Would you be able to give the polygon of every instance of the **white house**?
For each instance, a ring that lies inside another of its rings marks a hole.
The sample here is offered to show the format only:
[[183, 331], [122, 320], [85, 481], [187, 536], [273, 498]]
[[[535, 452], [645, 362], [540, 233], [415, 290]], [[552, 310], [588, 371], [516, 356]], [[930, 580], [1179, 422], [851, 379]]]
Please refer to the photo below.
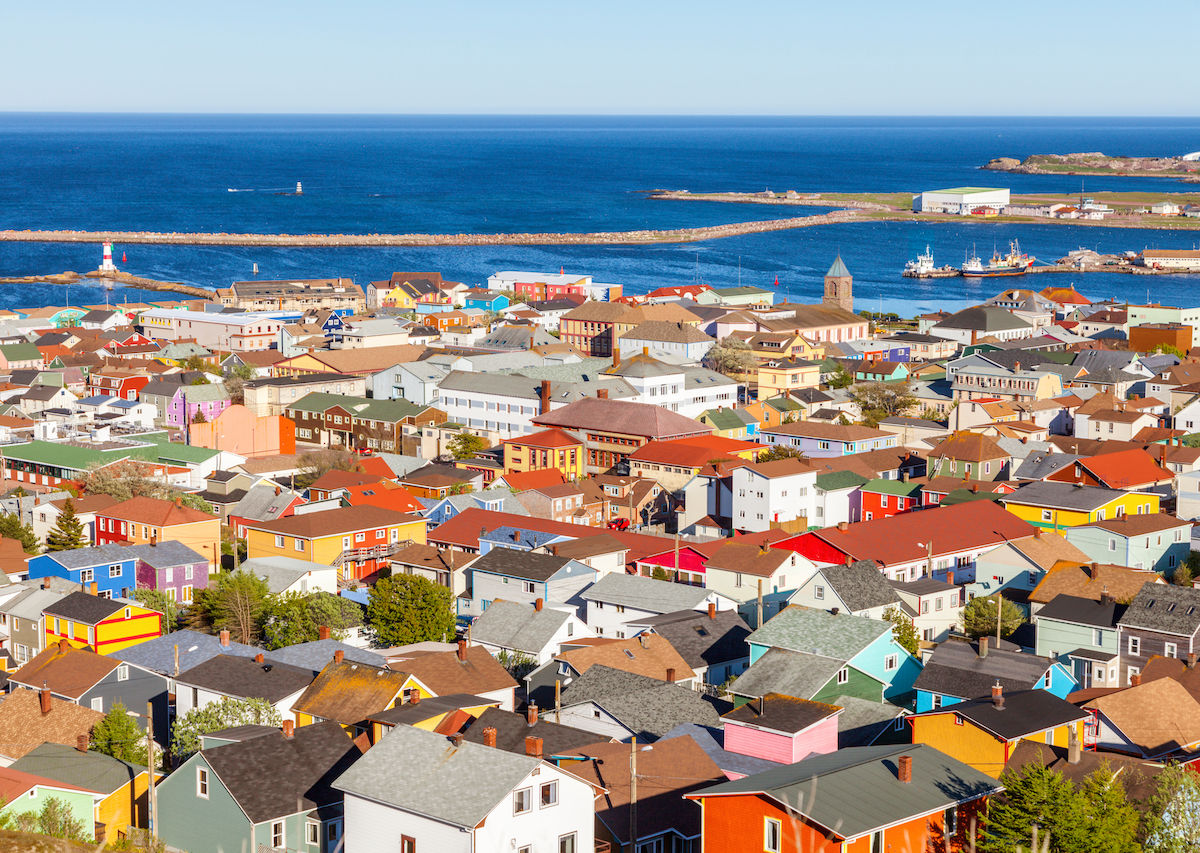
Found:
[[585, 617], [587, 625], [598, 637], [625, 638], [627, 630], [627, 623], [681, 610], [706, 610], [709, 603], [715, 604], [718, 610], [734, 609], [737, 603], [729, 597], [705, 588], [625, 574], [609, 574], [600, 578], [578, 596], [586, 602]]
[[789, 598], [788, 603], [812, 608], [839, 612], [874, 619], [882, 619], [885, 611], [900, 604], [900, 598], [872, 560], [863, 560], [845, 564], [831, 565], [816, 569], [811, 576], [801, 582]]
[[630, 400], [657, 405], [691, 418], [696, 418], [707, 410], [722, 407], [734, 408], [738, 398], [738, 383], [720, 373], [698, 366], [680, 366], [652, 357], [642, 347], [642, 352], [623, 361], [614, 358], [614, 365], [603, 372], [608, 376], [623, 378], [635, 391]]
[[540, 738], [527, 739], [528, 756], [495, 749], [495, 733], [482, 745], [466, 741], [457, 743], [438, 733], [397, 725], [333, 784], [344, 793], [344, 853], [375, 853], [386, 850], [398, 853], [534, 853], [590, 853], [594, 850], [595, 798], [597, 791], [591, 784], [542, 759]]
[[964, 598], [962, 588], [947, 580], [942, 580], [931, 575], [907, 582], [893, 582], [893, 586], [904, 606], [902, 610], [913, 622], [922, 640], [932, 642], [942, 642], [948, 637], [949, 633], [960, 625]]
[[817, 497], [816, 483], [818, 470], [810, 461], [797, 458], [787, 458], [772, 461], [750, 464], [735, 468], [732, 473], [732, 522], [735, 529], [741, 531], [758, 532], [771, 529], [772, 525], [806, 519], [809, 524], [815, 524]]
[[241, 570], [252, 573], [266, 582], [271, 594], [278, 595], [293, 593], [305, 595], [317, 592], [325, 592], [338, 595], [338, 571], [335, 567], [289, 557], [271, 556], [249, 559], [241, 564]]
[[553, 608], [545, 606], [539, 598], [531, 608], [528, 604], [496, 599], [471, 625], [471, 640], [497, 658], [503, 653], [511, 656], [526, 657], [540, 665], [547, 663], [560, 649], [563, 643], [584, 638], [595, 637], [593, 633], [571, 608]]
[[176, 676], [176, 714], [179, 719], [194, 708], [201, 708], [228, 697], [239, 699], [262, 698], [269, 702], [285, 720], [293, 718], [292, 707], [313, 680], [312, 670], [264, 660], [265, 656], [261, 653], [252, 658], [220, 654]]

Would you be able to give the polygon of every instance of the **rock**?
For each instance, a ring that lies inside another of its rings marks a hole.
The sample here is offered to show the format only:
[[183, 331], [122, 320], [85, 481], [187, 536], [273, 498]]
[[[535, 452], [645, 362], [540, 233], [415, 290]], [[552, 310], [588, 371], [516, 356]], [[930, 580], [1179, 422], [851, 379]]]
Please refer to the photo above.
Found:
[[983, 166], [983, 169], [1001, 171], [1012, 171], [1021, 165], [1020, 161], [1014, 158], [1004, 157], [999, 157], [991, 160]]

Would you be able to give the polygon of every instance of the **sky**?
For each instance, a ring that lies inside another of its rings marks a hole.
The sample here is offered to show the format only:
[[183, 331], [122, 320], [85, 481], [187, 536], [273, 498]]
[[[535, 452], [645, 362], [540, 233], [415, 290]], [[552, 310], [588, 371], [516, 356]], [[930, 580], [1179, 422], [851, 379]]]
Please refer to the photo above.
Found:
[[[552, 2], [517, 0], [203, 0], [0, 2], [0, 111], [469, 114], [906, 115], [1196, 115], [1200, 98], [1185, 71], [1191, 48], [1171, 33], [1195, 33], [1200, 22], [1197, 0], [1157, 0], [1141, 5], [1106, 0], [1014, 0], [1004, 3], [874, 0], [689, 0], [560, 0]], [[1148, 15], [1171, 26], [1130, 37], [1137, 17]]]

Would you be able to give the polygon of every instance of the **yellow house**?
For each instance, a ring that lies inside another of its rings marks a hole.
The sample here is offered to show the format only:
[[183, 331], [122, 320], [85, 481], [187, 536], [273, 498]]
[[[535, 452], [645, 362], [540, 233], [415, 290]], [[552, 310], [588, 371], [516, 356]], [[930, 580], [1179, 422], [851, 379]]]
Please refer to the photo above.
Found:
[[245, 526], [249, 558], [285, 556], [337, 567], [342, 580], [358, 580], [372, 574], [387, 564], [387, 558], [401, 545], [426, 543], [426, 519], [420, 515], [367, 505], [361, 505], [293, 516], [269, 522], [249, 522]]
[[102, 598], [82, 592], [72, 593], [44, 608], [45, 644], [47, 650], [64, 640], [75, 648], [91, 648], [101, 655], [117, 652], [161, 635], [161, 613], [127, 600]]
[[499, 707], [499, 699], [481, 702], [480, 698], [465, 694], [447, 697], [429, 697], [423, 693], [410, 692], [408, 700], [370, 717], [370, 740], [374, 744], [396, 725], [408, 725], [428, 731], [435, 731], [445, 734], [452, 734], [460, 730], [467, 721], [479, 718], [487, 709]]
[[936, 710], [914, 715], [909, 718], [913, 743], [930, 745], [981, 772], [998, 778], [1019, 741], [1026, 740], [1066, 748], [1071, 747], [1073, 731], [1075, 745], [1082, 745], [1088, 713], [1045, 690], [1024, 690], [1005, 695], [1000, 687], [994, 687], [993, 698], [966, 701]]
[[529, 435], [504, 441], [504, 474], [550, 469], [558, 469], [569, 482], [585, 477], [584, 462], [586, 456], [584, 443], [560, 429], [551, 428]]
[[416, 296], [403, 286], [395, 285], [379, 295], [379, 303], [382, 307], [393, 308], [408, 311], [414, 310], [417, 303]]
[[96, 544], [151, 544], [168, 541], [176, 541], [193, 549], [208, 560], [210, 573], [220, 567], [221, 522], [219, 517], [184, 505], [180, 502], [146, 497], [135, 497], [114, 505], [96, 514]]
[[760, 398], [771, 397], [794, 390], [820, 387], [820, 364], [802, 359], [789, 358], [768, 360], [759, 365], [757, 374], [758, 394]]
[[1030, 524], [1040, 528], [1059, 530], [1128, 515], [1155, 514], [1159, 512], [1160, 497], [1151, 493], [1118, 491], [1101, 487], [1079, 485], [1063, 482], [1041, 481], [1030, 483], [999, 499], [1007, 510]]

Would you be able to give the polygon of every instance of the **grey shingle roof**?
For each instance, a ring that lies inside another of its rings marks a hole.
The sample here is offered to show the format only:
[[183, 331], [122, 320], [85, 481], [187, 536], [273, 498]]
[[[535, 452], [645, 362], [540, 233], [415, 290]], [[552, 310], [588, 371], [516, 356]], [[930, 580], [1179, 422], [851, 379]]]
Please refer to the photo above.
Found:
[[749, 651], [746, 639], [750, 633], [749, 626], [735, 610], [717, 611], [714, 618], [710, 618], [707, 612], [687, 609], [637, 621], [636, 624], [649, 626], [658, 634], [666, 639], [693, 669], [747, 658]]
[[43, 608], [44, 613], [67, 618], [88, 624], [96, 624], [126, 606], [126, 602], [119, 599], [106, 599], [83, 592], [74, 592]]
[[1050, 452], [1039, 452], [1028, 455], [1012, 474], [1014, 479], [1040, 480], [1069, 466], [1077, 459], [1082, 458], [1073, 454]]
[[313, 673], [308, 669], [267, 661], [261, 663], [240, 656], [218, 655], [181, 673], [177, 679], [177, 683], [205, 688], [212, 691], [241, 698], [261, 698], [274, 703], [302, 690], [313, 681]]
[[1060, 594], [1044, 605], [1037, 613], [1037, 619], [1050, 619], [1111, 629], [1126, 610], [1126, 606], [1111, 600], [1105, 601], [1097, 601], [1092, 599]]
[[888, 622], [844, 614], [834, 615], [825, 611], [791, 605], [769, 620], [747, 639], [751, 643], [830, 658], [844, 662], [851, 660], [879, 637], [890, 631], [892, 626]]
[[1104, 488], [1049, 481], [1039, 481], [1024, 485], [1009, 495], [1000, 498], [1002, 503], [1011, 502], [1041, 507], [1074, 509], [1082, 511], [1090, 511], [1104, 506], [1125, 493]]
[[689, 722], [707, 725], [719, 725], [719, 713], [702, 694], [682, 686], [596, 664], [571, 683], [562, 694], [563, 709], [587, 702], [595, 703], [640, 738], [658, 739], [681, 723]]
[[958, 641], [950, 641], [938, 645], [913, 685], [915, 689], [966, 699], [988, 696], [994, 683], [998, 680], [1005, 691], [1012, 692], [1034, 688], [1052, 664], [1049, 658], [1001, 649], [991, 649], [986, 657], [979, 657], [974, 644]]
[[138, 559], [155, 568], [175, 567], [198, 563], [208, 563], [207, 558], [189, 547], [175, 540], [165, 540], [153, 545], [126, 546], [126, 550], [135, 552]]
[[998, 737], [1009, 740], [1068, 723], [1088, 718], [1089, 714], [1071, 703], [1044, 690], [1025, 690], [1004, 695], [1004, 708], [996, 708], [991, 697], [958, 703], [952, 706], [953, 712], [971, 721]]
[[285, 647], [265, 653], [268, 660], [311, 671], [315, 675], [334, 659], [334, 651], [342, 651], [345, 660], [386, 669], [387, 663], [386, 658], [374, 652], [351, 646], [333, 639], [317, 640]]
[[[473, 828], [541, 763], [538, 759], [466, 741], [456, 747], [444, 736], [414, 728], [401, 726], [395, 728], [333, 784], [337, 789], [460, 827]], [[404, 773], [395, 772], [402, 766]]]
[[281, 593], [314, 569], [324, 570], [329, 568], [324, 565], [290, 557], [272, 556], [252, 558], [241, 564], [240, 570], [250, 573], [264, 580], [272, 594]]
[[478, 642], [517, 650], [535, 655], [545, 649], [557, 632], [569, 618], [568, 613], [546, 607], [538, 611], [528, 605], [504, 600], [495, 600], [471, 625], [471, 638]]
[[184, 672], [220, 654], [251, 657], [263, 651], [259, 648], [231, 641], [228, 647], [221, 645], [219, 637], [186, 629], [144, 641], [110, 655], [115, 658], [157, 673], [171, 676], [175, 671], [175, 650], [178, 646], [179, 672]]
[[[482, 744], [484, 730], [489, 727], [497, 729], [496, 748], [525, 754], [525, 737], [532, 736], [542, 738], [544, 754], [550, 755], [566, 753], [585, 745], [597, 743], [600, 738], [596, 733], [540, 719], [533, 726], [529, 726], [526, 715], [502, 710], [497, 707], [489, 707], [470, 726], [465, 735], [466, 741]], [[423, 704], [431, 700], [421, 700]]]
[[269, 521], [278, 519], [292, 501], [299, 497], [298, 493], [282, 487], [276, 495], [276, 487], [265, 483], [260, 483], [251, 487], [245, 494], [230, 510], [230, 514], [258, 521]]
[[804, 698], [810, 698], [817, 694], [836, 674], [843, 665], [843, 661], [773, 648], [767, 651], [730, 685], [730, 692], [743, 696], [759, 697], [772, 692]]
[[843, 709], [838, 718], [838, 749], [866, 745], [880, 734], [881, 730], [894, 724], [896, 718], [903, 715], [903, 710], [889, 703], [881, 703], [850, 696], [838, 696], [830, 703]]
[[1118, 622], [1121, 626], [1141, 628], [1192, 637], [1200, 628], [1200, 590], [1189, 587], [1158, 584], [1145, 584]]
[[701, 587], [695, 587], [633, 575], [611, 573], [603, 576], [581, 593], [582, 599], [632, 607], [641, 610], [660, 614], [692, 609], [703, 603], [711, 591]]
[[129, 546], [113, 544], [107, 544], [54, 552], [47, 555], [66, 569], [74, 569], [97, 566], [104, 564], [131, 560], [135, 558], [138, 552]]
[[898, 603], [898, 597], [876, 564], [869, 560], [859, 560], [848, 566], [843, 564], [825, 567], [820, 570], [834, 591], [850, 611], [859, 611]]
[[487, 572], [514, 577], [518, 577], [539, 582], [547, 581], [572, 560], [548, 554], [541, 554], [504, 547], [493, 547], [472, 565], [472, 572]]

